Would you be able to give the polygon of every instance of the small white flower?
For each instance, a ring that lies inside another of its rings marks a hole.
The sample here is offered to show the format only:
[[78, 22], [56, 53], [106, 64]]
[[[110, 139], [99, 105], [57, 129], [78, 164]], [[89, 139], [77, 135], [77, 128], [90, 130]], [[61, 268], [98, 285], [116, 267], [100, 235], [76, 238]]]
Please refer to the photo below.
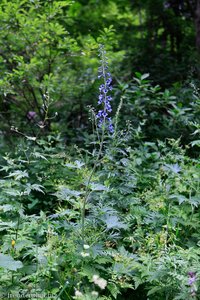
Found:
[[86, 250], [87, 250], [91, 247], [90, 246], [85, 244], [84, 246], [83, 244], [83, 248]]
[[91, 255], [90, 254], [85, 252], [81, 252], [81, 256], [83, 257], [87, 257]]
[[98, 292], [94, 291], [92, 291], [91, 294], [92, 296], [96, 296], [97, 297], [98, 296]]
[[101, 278], [98, 280], [98, 284], [97, 282], [98, 286], [102, 289], [106, 289], [105, 288], [107, 284], [107, 281], [105, 279]]
[[93, 275], [93, 279], [92, 277], [94, 284], [95, 282], [95, 281], [99, 279], [99, 275]]
[[75, 292], [75, 296], [78, 297], [84, 296], [83, 295], [80, 291], [76, 290]]
[[107, 281], [104, 279], [99, 277], [99, 275], [93, 275], [93, 282], [98, 286], [100, 287], [98, 288], [105, 289], [106, 285], [107, 285]]

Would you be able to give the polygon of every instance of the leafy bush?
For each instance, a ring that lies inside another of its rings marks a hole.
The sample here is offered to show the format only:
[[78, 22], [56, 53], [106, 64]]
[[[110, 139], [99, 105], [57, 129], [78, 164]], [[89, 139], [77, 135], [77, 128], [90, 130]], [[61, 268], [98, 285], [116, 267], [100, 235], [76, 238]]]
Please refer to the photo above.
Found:
[[195, 122], [198, 125], [200, 121], [199, 116], [199, 93], [197, 89], [196, 84], [190, 81], [182, 85], [175, 86], [174, 88], [162, 90], [159, 85], [153, 86], [149, 80], [148, 81], [149, 74], [141, 74], [136, 71], [136, 75], [129, 84], [119, 83], [119, 93], [123, 94], [124, 101], [123, 114], [123, 122], [129, 119], [132, 123], [134, 127], [139, 129], [139, 133], [144, 140], [154, 141], [158, 140], [164, 140], [167, 138], [173, 138], [177, 139], [181, 137], [181, 142], [186, 145], [193, 141], [194, 137], [193, 135]]
[[[170, 139], [166, 142], [151, 143], [147, 142], [141, 144], [139, 148], [132, 149], [125, 140], [117, 135], [106, 148], [101, 163], [92, 176], [89, 186], [90, 193], [85, 209], [85, 228], [83, 241], [81, 217], [85, 192], [88, 187], [87, 182], [91, 172], [92, 165], [86, 162], [94, 160], [93, 154], [88, 153], [85, 160], [81, 149], [75, 156], [66, 155], [56, 139], [49, 137], [47, 141], [42, 140], [35, 146], [29, 145], [30, 152], [20, 149], [14, 158], [6, 156], [2, 171], [5, 177], [1, 181], [1, 236], [2, 244], [1, 273], [1, 293], [18, 293], [22, 290], [31, 293], [50, 293], [60, 295], [58, 299], [70, 298], [74, 296], [78, 299], [120, 299], [120, 293], [124, 297], [129, 290], [132, 295], [142, 287], [142, 294], [147, 293], [149, 299], [185, 299], [190, 296], [192, 287], [188, 284], [188, 272], [194, 272], [198, 279], [199, 261], [198, 237], [199, 223], [199, 162], [186, 156], [185, 152], [177, 141]], [[198, 280], [195, 284], [195, 294], [198, 295], [197, 285]], [[57, 144], [56, 153], [51, 141]], [[69, 148], [68, 153], [72, 152]]]

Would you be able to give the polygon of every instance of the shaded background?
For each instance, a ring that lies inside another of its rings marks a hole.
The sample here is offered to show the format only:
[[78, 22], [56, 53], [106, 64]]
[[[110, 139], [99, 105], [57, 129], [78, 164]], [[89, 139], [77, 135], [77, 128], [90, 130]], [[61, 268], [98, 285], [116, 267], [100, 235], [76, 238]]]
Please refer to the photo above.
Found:
[[[188, 142], [192, 140], [191, 134], [192, 130], [190, 122], [198, 121], [199, 109], [199, 97], [198, 93], [199, 75], [200, 27], [200, 1], [173, 0], [169, 1], [157, 0], [134, 1], [126, 0], [55, 1], [51, 0], [47, 1], [22, 1], [18, 0], [12, 1], [5, 0], [0, 2], [0, 114], [1, 142], [2, 148], [14, 146], [19, 137], [27, 134], [33, 136], [41, 136], [49, 133], [56, 134], [61, 133], [62, 138], [68, 143], [82, 143], [91, 131], [91, 126], [88, 122], [88, 104], [97, 107], [98, 87], [100, 83], [97, 79], [98, 57], [98, 47], [100, 43], [105, 45], [113, 78], [114, 89], [113, 116], [117, 108], [122, 93], [125, 99], [122, 111], [121, 126], [124, 127], [127, 120], [131, 121], [134, 127], [143, 122], [143, 133], [146, 139], [150, 140], [160, 138], [173, 137], [177, 138], [181, 136], [183, 141]], [[149, 73], [149, 77], [140, 82], [141, 74]]]

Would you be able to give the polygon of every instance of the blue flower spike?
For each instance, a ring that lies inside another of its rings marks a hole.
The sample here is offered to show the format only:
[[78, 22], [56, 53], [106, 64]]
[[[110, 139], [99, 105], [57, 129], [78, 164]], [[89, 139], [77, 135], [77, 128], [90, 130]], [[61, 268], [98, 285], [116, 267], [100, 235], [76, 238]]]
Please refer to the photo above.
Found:
[[112, 84], [112, 79], [111, 74], [107, 71], [108, 69], [108, 63], [106, 55], [106, 52], [104, 48], [104, 45], [100, 45], [99, 49], [99, 53], [101, 65], [102, 66], [98, 68], [98, 78], [104, 81], [103, 82], [99, 87], [99, 91], [98, 104], [102, 106], [102, 110], [101, 108], [96, 115], [96, 117], [98, 120], [98, 125], [101, 129], [103, 125], [107, 129], [110, 134], [113, 134], [114, 130], [114, 129], [111, 118], [108, 114], [112, 112], [110, 101], [112, 101], [112, 97], [109, 94], [110, 91], [112, 91], [112, 87], [111, 82]]

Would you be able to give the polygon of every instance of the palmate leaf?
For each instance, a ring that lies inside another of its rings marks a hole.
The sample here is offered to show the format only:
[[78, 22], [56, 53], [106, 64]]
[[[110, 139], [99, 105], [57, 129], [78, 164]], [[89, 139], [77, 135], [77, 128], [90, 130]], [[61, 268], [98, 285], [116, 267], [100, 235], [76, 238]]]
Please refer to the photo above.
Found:
[[178, 200], [179, 204], [179, 205], [183, 203], [184, 202], [188, 202], [188, 199], [183, 195], [177, 194], [173, 194], [169, 196], [169, 199], [173, 199]]
[[23, 267], [23, 265], [21, 261], [15, 261], [11, 256], [3, 254], [0, 254], [0, 268], [4, 268], [4, 269], [16, 271], [18, 269]]
[[178, 173], [180, 173], [181, 169], [181, 168], [177, 163], [175, 164], [165, 164], [163, 167], [164, 170], [168, 170], [173, 172], [177, 174]]
[[11, 173], [7, 176], [5, 177], [11, 178], [9, 177], [13, 177], [16, 179], [14, 180], [18, 180], [22, 178], [23, 178], [27, 177], [25, 178], [29, 177], [28, 173], [25, 171], [17, 170]]
[[40, 158], [47, 161], [48, 159], [43, 155], [38, 152], [34, 152], [33, 151], [32, 156], [36, 158]]
[[118, 294], [121, 294], [120, 290], [114, 282], [110, 282], [107, 287], [114, 299], [117, 299]]
[[65, 166], [66, 166], [73, 169], [82, 169], [80, 168], [86, 164], [82, 162], [81, 162], [78, 160], [77, 160], [73, 163], [66, 163]]
[[13, 188], [8, 188], [10, 189], [5, 189], [4, 191], [7, 195], [14, 196], [14, 197], [17, 196], [21, 196], [22, 194], [23, 193], [18, 190]]
[[80, 196], [83, 192], [78, 191], [69, 189], [65, 187], [62, 187], [61, 190], [53, 194], [54, 195], [58, 197], [58, 199], [63, 200], [69, 200], [69, 198], [74, 197], [76, 198]]
[[6, 204], [4, 205], [0, 205], [0, 211], [1, 211], [5, 212], [10, 211], [15, 209], [12, 205]]
[[102, 191], [107, 190], [109, 189], [105, 186], [101, 184], [95, 183], [91, 183], [91, 185], [90, 186], [92, 191]]
[[122, 229], [126, 229], [127, 227], [127, 225], [119, 220], [118, 216], [114, 215], [107, 215], [105, 221], [107, 228], [107, 230], [114, 228], [117, 229], [115, 228]]
[[15, 228], [16, 226], [16, 222], [11, 221], [9, 222], [0, 222], [0, 231], [3, 231], [11, 228]]
[[24, 192], [24, 193], [29, 195], [32, 190], [43, 193], [44, 195], [44, 190], [43, 192], [44, 187], [41, 185], [37, 184], [33, 184], [27, 183], [26, 187], [27, 186]]

